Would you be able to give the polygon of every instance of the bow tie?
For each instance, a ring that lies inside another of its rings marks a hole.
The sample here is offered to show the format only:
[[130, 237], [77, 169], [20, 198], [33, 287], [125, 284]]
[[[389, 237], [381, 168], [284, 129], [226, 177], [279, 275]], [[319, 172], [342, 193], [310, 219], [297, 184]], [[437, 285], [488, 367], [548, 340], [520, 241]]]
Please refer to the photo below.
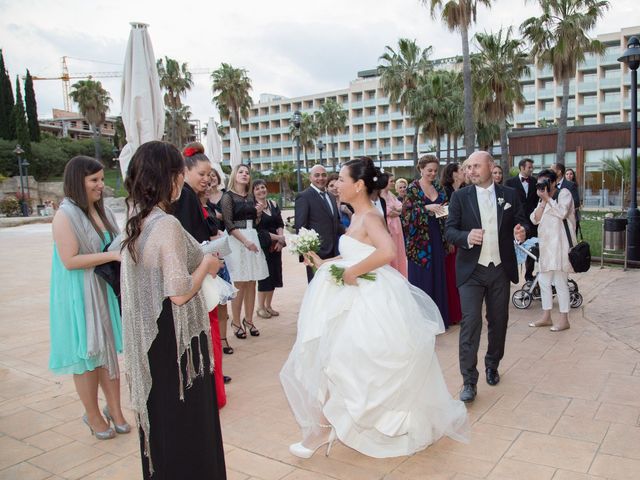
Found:
[[521, 177], [521, 181], [524, 183], [529, 183], [531, 181], [530, 177]]

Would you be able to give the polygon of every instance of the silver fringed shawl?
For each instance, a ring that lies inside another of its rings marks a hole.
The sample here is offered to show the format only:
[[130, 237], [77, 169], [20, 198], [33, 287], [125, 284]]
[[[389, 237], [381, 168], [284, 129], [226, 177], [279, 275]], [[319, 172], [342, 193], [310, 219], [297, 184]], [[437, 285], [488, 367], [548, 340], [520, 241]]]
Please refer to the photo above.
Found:
[[[149, 445], [150, 428], [147, 402], [152, 385], [148, 352], [158, 333], [157, 321], [162, 311], [163, 301], [169, 297], [187, 294], [193, 288], [191, 275], [202, 261], [203, 254], [196, 240], [183, 229], [179, 220], [156, 207], [144, 221], [141, 234], [136, 241], [137, 262], [134, 262], [126, 247], [122, 252], [121, 281], [122, 314], [126, 377], [130, 388], [131, 402], [138, 423], [144, 432], [145, 442], [144, 450], [153, 469]], [[196, 376], [203, 375], [202, 349], [191, 351], [191, 339], [203, 332], [207, 335], [211, 369], [209, 373], [213, 372], [213, 365], [209, 319], [202, 293], [198, 293], [181, 307], [171, 303], [175, 329], [177, 352], [176, 364], [179, 374], [179, 398], [184, 401], [184, 389], [189, 387]], [[180, 359], [187, 354], [187, 370], [185, 379], [180, 366]], [[199, 371], [194, 371], [194, 355], [199, 355]]]
[[[107, 283], [94, 273], [94, 267], [84, 269], [84, 306], [86, 326], [86, 355], [98, 365], [106, 366], [111, 379], [119, 378], [119, 369], [112, 322], [107, 297]], [[79, 254], [93, 254], [102, 252], [102, 240], [87, 216], [70, 198], [64, 198], [59, 208], [69, 220], [79, 245]], [[116, 229], [115, 234], [119, 233], [115, 217], [109, 208], [105, 207], [105, 213], [112, 227]]]

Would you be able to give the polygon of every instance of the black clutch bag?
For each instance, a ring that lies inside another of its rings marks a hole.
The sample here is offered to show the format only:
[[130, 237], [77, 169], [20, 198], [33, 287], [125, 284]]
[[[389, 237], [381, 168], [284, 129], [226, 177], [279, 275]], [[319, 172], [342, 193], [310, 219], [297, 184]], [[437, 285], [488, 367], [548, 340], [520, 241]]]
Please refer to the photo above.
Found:
[[[116, 296], [120, 298], [121, 289], [120, 286], [120, 276], [121, 264], [117, 261], [112, 261], [95, 267], [94, 268], [94, 273], [105, 280], [112, 288]], [[107, 244], [103, 250], [103, 252], [107, 252], [111, 244]]]

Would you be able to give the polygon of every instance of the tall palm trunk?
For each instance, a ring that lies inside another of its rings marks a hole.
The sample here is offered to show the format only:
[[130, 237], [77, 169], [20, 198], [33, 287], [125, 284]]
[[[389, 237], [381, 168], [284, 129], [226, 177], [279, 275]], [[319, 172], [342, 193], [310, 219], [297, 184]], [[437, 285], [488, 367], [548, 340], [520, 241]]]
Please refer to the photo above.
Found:
[[100, 130], [98, 125], [92, 124], [91, 123], [91, 127], [93, 131], [94, 151], [94, 153], [96, 160], [101, 161], [101, 157], [100, 134]]
[[436, 133], [436, 154], [439, 161], [441, 157], [441, 138], [440, 133], [438, 130]]
[[171, 139], [170, 143], [174, 144], [174, 145], [178, 146], [177, 141], [177, 114], [176, 109], [174, 106], [171, 113], [172, 117], [171, 132]]
[[420, 125], [416, 124], [414, 129], [413, 150], [413, 156], [414, 166], [417, 167], [418, 163], [418, 141], [419, 131]]
[[561, 105], [561, 113], [558, 126], [557, 145], [557, 153], [556, 162], [564, 164], [566, 148], [567, 119], [568, 115], [568, 106], [569, 96], [570, 78], [563, 79], [562, 90], [563, 93]]
[[458, 140], [459, 140], [457, 135], [454, 135], [453, 138], [454, 156], [454, 161], [458, 162]]
[[304, 160], [306, 172], [307, 174], [309, 173], [308, 156], [307, 149], [305, 146], [304, 151]]
[[464, 136], [466, 153], [467, 157], [472, 154], [475, 148], [475, 128], [473, 114], [473, 100], [472, 87], [471, 70], [469, 49], [468, 36], [468, 26], [463, 22], [461, 26], [462, 47], [463, 55], [463, 74], [464, 96], [464, 128], [465, 132]]
[[446, 162], [448, 165], [451, 161], [451, 134], [449, 133], [447, 133], [447, 155]]
[[509, 170], [509, 159], [508, 148], [507, 129], [506, 118], [503, 118], [499, 124], [500, 134], [501, 156], [501, 166], [505, 172]]
[[332, 157], [331, 161], [332, 163], [334, 173], [336, 170], [337, 161], [336, 157], [335, 148], [335, 138], [332, 134], [331, 137], [331, 143]]

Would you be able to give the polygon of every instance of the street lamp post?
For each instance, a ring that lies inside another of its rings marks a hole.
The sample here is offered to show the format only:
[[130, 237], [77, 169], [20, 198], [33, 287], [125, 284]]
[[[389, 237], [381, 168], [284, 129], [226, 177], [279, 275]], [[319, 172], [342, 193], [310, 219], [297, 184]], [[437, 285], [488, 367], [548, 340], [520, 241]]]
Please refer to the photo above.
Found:
[[383, 169], [382, 162], [382, 152], [380, 149], [378, 153], [379, 167], [381, 171]]
[[25, 218], [29, 216], [28, 210], [28, 206], [25, 200], [25, 193], [23, 175], [23, 166], [26, 171], [26, 168], [29, 164], [26, 159], [22, 159], [21, 155], [25, 152], [18, 143], [13, 151], [16, 154], [18, 163], [21, 195], [20, 200], [20, 205], [22, 214]]
[[114, 168], [117, 170], [116, 185], [115, 191], [116, 195], [117, 195], [121, 186], [121, 177], [119, 161], [119, 157], [120, 151], [117, 146], [115, 144], [112, 150], [113, 158], [113, 162], [115, 162], [115, 164]]
[[640, 64], [640, 40], [634, 36], [630, 38], [626, 49], [618, 61], [626, 64], [631, 71], [631, 90], [630, 121], [631, 134], [630, 184], [631, 195], [630, 204], [627, 214], [628, 223], [627, 226], [627, 260], [640, 260], [640, 212], [637, 207], [637, 112], [637, 90], [638, 86], [637, 79], [637, 71]]
[[300, 138], [301, 114], [299, 110], [296, 110], [293, 115], [292, 122], [297, 131], [296, 139], [297, 153], [297, 159], [296, 163], [297, 167], [297, 191], [301, 192], [302, 188], [301, 167], [301, 153]]
[[323, 151], [325, 147], [325, 146], [322, 140], [319, 140], [317, 143], [317, 148], [318, 148], [320, 153], [320, 157], [319, 159], [320, 165], [324, 165], [323, 160]]

